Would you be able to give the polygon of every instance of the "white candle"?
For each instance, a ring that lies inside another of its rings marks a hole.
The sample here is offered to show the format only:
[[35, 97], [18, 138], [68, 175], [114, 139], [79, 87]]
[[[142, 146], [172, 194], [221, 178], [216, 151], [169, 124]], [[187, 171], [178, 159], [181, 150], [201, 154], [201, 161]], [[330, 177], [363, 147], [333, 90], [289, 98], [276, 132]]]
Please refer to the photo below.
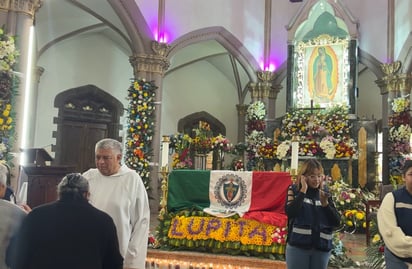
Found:
[[167, 136], [163, 136], [162, 145], [161, 163], [161, 167], [163, 167], [168, 166], [168, 162], [169, 142], [169, 138]]
[[291, 144], [292, 144], [291, 161], [291, 170], [294, 169], [295, 169], [295, 173], [298, 167], [298, 159], [299, 143], [298, 138], [294, 136], [292, 139]]

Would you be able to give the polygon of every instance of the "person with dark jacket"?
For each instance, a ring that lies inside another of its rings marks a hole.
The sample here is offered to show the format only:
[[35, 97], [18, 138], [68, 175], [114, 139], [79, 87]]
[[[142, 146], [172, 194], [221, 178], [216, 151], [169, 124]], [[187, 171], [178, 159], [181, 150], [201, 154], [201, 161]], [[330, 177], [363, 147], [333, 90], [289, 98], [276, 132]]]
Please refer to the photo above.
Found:
[[328, 265], [329, 259], [333, 246], [332, 242], [334, 229], [340, 225], [341, 217], [334, 205], [331, 195], [328, 191], [323, 168], [320, 162], [315, 159], [307, 159], [301, 166], [298, 174], [296, 183], [289, 186], [287, 196], [285, 211], [288, 217], [288, 233], [286, 251], [285, 249], [287, 269], [326, 269]]
[[17, 242], [15, 246], [11, 245], [13, 256], [11, 268], [16, 269], [90, 269], [121, 269], [123, 265], [123, 259], [120, 253], [116, 229], [112, 218], [107, 214], [95, 208], [88, 202], [89, 192], [89, 183], [81, 174], [67, 174], [58, 185], [58, 201], [36, 207], [25, 217], [17, 236]]

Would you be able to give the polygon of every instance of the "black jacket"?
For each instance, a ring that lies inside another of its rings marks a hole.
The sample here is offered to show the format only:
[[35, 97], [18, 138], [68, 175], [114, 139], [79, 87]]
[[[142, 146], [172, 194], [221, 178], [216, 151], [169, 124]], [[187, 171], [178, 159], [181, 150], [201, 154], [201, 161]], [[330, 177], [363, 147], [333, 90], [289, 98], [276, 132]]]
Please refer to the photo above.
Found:
[[123, 259], [119, 251], [119, 248], [115, 225], [111, 217], [105, 213], [97, 209], [86, 201], [70, 201], [59, 200], [59, 201], [38, 207], [31, 211], [25, 219], [18, 234], [16, 245], [11, 247], [13, 251], [12, 268], [15, 269], [74, 269], [121, 269], [123, 265]]

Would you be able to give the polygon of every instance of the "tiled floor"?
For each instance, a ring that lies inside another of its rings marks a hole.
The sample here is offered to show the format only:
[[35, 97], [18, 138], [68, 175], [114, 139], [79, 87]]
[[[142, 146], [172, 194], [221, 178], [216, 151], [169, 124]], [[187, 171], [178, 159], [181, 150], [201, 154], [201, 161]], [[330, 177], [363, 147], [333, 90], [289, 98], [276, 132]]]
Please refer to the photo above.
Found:
[[366, 251], [365, 253], [366, 245], [366, 235], [361, 233], [359, 234], [355, 234], [343, 233], [342, 236], [343, 245], [347, 250], [346, 254], [349, 257], [354, 261], [360, 262], [364, 262], [366, 258]]

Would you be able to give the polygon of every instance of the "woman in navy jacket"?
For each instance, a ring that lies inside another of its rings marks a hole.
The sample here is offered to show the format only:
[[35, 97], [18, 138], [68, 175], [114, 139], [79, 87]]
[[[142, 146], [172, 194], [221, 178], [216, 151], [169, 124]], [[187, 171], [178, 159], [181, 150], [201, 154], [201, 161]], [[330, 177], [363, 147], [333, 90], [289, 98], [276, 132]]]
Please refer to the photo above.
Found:
[[340, 225], [341, 218], [333, 203], [332, 198], [328, 191], [323, 168], [320, 162], [315, 159], [307, 159], [301, 166], [297, 178], [297, 182], [288, 187], [287, 200], [285, 208], [289, 224], [286, 251], [286, 261], [288, 269], [326, 269], [328, 265], [331, 250], [333, 246], [332, 243], [334, 229]]

